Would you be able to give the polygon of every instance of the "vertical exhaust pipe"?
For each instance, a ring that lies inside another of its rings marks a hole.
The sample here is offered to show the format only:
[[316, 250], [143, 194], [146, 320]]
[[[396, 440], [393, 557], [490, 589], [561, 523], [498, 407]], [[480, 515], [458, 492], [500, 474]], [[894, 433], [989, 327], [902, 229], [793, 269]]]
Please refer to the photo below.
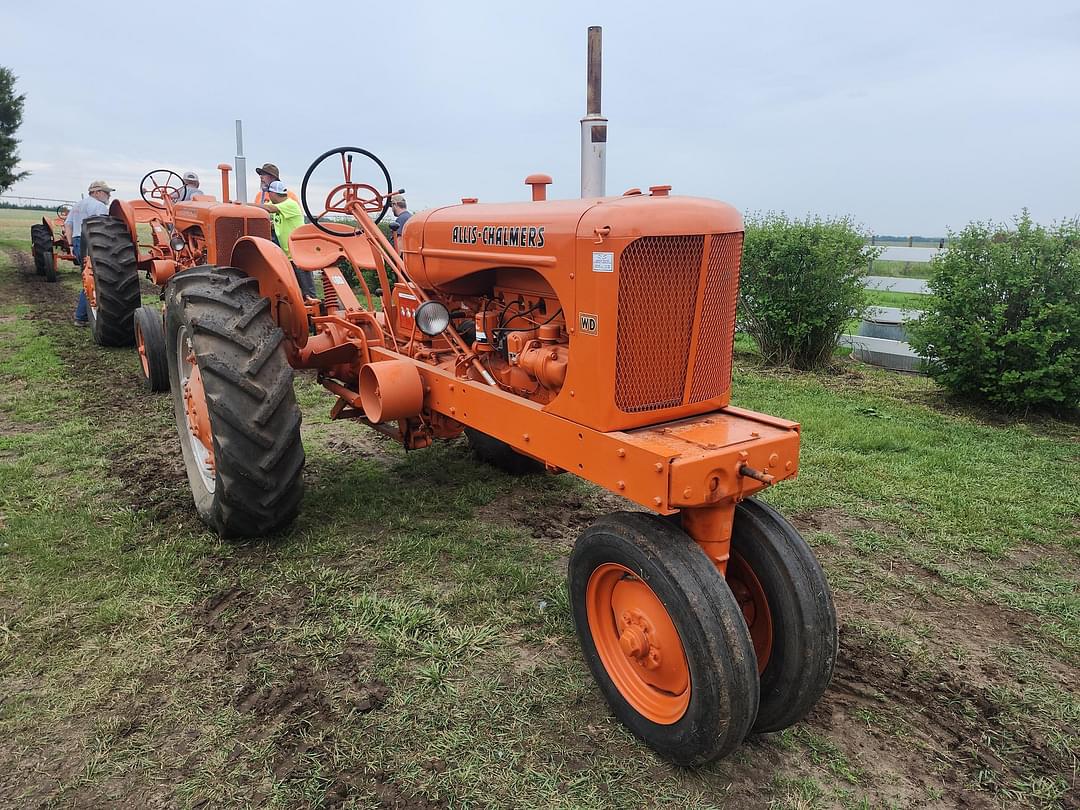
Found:
[[248, 198], [246, 188], [246, 159], [243, 154], [242, 123], [241, 119], [236, 119], [235, 123], [236, 127], [236, 153], [235, 160], [236, 182], [236, 197], [239, 202], [247, 202]]
[[581, 121], [581, 198], [605, 197], [606, 181], [606, 161], [607, 119], [601, 115], [602, 27], [590, 26], [588, 30], [587, 107], [587, 114]]
[[230, 202], [229, 172], [233, 169], [228, 163], [222, 163], [217, 166], [221, 174], [222, 192], [222, 202], [226, 203]]

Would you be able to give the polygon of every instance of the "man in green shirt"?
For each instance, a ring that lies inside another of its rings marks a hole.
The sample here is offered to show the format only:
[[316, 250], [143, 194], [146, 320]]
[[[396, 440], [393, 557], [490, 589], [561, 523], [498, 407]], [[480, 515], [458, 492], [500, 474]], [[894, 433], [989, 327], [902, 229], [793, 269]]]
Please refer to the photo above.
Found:
[[[303, 224], [303, 214], [299, 204], [288, 196], [288, 189], [279, 179], [269, 183], [268, 192], [270, 202], [263, 203], [262, 207], [271, 213], [275, 235], [279, 244], [291, 261], [291, 252], [289, 246], [289, 237], [296, 228]], [[310, 272], [298, 270], [294, 264], [294, 272], [304, 297], [317, 298], [313, 276]]]

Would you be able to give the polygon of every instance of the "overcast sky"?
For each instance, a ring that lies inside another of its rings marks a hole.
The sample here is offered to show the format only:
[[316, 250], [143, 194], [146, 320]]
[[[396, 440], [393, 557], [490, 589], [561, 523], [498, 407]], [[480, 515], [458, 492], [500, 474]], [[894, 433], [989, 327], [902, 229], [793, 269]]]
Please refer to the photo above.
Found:
[[161, 166], [200, 172], [204, 187], [219, 189], [214, 167], [235, 155], [234, 119], [243, 118], [249, 168], [273, 161], [296, 189], [310, 160], [335, 145], [363, 146], [383, 158], [414, 210], [454, 202], [466, 195], [490, 202], [527, 198], [524, 176], [537, 170], [554, 176], [551, 197], [579, 196], [580, 120], [585, 111], [586, 28], [601, 24], [604, 43], [603, 113], [609, 118], [608, 193], [668, 182], [680, 193], [724, 199], [742, 209], [850, 216], [877, 233], [938, 235], [978, 218], [1006, 221], [1026, 205], [1037, 220], [1047, 222], [1080, 214], [1080, 4], [1073, 0], [1013, 2], [696, 2], [434, 2], [338, 3], [292, 2], [74, 3], [18, 3], [7, 12], [0, 63], [14, 70], [27, 97], [20, 155], [31, 176], [7, 193], [77, 199], [92, 179], [104, 179], [132, 198], [145, 171]]

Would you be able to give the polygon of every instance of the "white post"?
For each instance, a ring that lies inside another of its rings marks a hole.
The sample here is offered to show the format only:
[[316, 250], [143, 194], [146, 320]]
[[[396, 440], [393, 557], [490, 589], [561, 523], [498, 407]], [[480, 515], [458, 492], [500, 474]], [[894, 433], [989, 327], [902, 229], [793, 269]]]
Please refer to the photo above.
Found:
[[587, 114], [581, 121], [581, 198], [605, 197], [606, 181], [606, 161], [607, 119], [601, 115], [601, 68], [602, 56], [601, 39], [602, 29], [598, 26], [591, 26], [588, 30]]
[[242, 122], [239, 118], [235, 120], [236, 129], [235, 183], [235, 199], [243, 203], [249, 202], [246, 189], [246, 159], [243, 154]]

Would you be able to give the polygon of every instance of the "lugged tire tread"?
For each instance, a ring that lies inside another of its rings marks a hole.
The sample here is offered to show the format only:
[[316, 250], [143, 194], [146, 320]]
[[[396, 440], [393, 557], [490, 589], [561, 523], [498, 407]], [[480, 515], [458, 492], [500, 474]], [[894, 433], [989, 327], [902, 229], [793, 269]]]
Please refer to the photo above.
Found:
[[93, 338], [101, 346], [130, 346], [135, 344], [134, 323], [134, 312], [141, 304], [136, 250], [126, 225], [122, 220], [106, 215], [86, 218], [82, 224], [82, 254], [90, 258], [93, 271], [97, 312], [93, 322]]
[[[256, 536], [273, 533], [286, 527], [298, 514], [303, 492], [304, 453], [300, 435], [301, 415], [295, 399], [292, 370], [288, 363], [280, 329], [274, 324], [256, 281], [234, 268], [207, 266], [190, 269], [171, 280], [166, 292], [170, 367], [176, 366], [176, 332], [182, 324], [188, 328], [202, 375], [214, 433], [217, 474], [215, 490], [206, 508], [200, 507], [200, 516], [223, 537]], [[181, 396], [177, 410], [178, 428], [187, 442]]]
[[48, 281], [55, 281], [56, 277], [53, 265], [53, 243], [51, 231], [43, 224], [39, 223], [31, 226], [31, 232], [32, 250], [36, 274], [45, 276]]

